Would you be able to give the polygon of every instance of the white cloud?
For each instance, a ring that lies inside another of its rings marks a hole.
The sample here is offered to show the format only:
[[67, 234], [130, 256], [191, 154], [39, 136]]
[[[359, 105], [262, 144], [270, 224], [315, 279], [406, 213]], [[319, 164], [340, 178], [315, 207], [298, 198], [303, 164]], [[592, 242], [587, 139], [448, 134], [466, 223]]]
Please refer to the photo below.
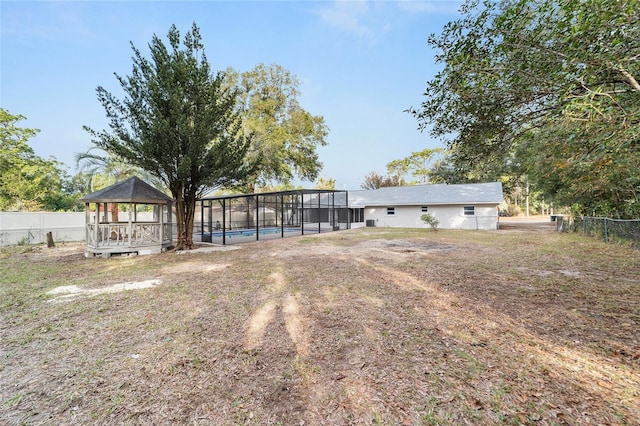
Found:
[[456, 14], [464, 0], [433, 0], [429, 1], [407, 0], [388, 1], [384, 0], [337, 0], [316, 10], [322, 21], [328, 25], [340, 31], [348, 33], [370, 42], [376, 42], [384, 35], [403, 25], [404, 20], [412, 15], [427, 14], [437, 15], [448, 14]]
[[398, 0], [398, 8], [402, 11], [412, 13], [434, 13], [439, 14], [443, 13], [445, 14], [456, 13], [464, 2], [461, 0], [433, 0], [427, 1], [405, 0]]
[[358, 0], [354, 1], [335, 1], [332, 6], [319, 9], [318, 12], [323, 21], [337, 29], [354, 34], [356, 36], [370, 39], [374, 37], [375, 31], [370, 25], [365, 22], [370, 8], [367, 0]]
[[80, 12], [74, 3], [54, 2], [19, 3], [15, 2], [9, 7], [5, 7], [2, 32], [4, 34], [35, 37], [55, 40], [69, 38], [82, 40], [93, 36], [93, 32], [84, 21]]

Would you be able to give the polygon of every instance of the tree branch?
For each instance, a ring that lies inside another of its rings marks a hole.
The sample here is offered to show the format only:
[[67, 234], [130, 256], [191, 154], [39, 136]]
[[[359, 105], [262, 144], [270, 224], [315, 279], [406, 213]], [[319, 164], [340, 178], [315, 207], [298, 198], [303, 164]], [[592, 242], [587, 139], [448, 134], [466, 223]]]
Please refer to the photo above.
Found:
[[631, 74], [621, 67], [619, 67], [618, 70], [624, 77], [625, 79], [631, 86], [635, 91], [640, 93], [640, 84]]

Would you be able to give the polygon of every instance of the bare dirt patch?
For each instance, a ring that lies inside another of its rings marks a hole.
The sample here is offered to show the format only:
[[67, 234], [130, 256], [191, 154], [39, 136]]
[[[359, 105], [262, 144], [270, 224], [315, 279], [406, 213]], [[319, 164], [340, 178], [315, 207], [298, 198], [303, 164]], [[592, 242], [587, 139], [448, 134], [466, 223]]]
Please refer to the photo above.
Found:
[[57, 287], [47, 292], [46, 294], [56, 296], [52, 299], [49, 300], [52, 302], [58, 302], [67, 301], [84, 296], [92, 296], [111, 293], [116, 293], [126, 291], [146, 289], [154, 287], [162, 283], [159, 279], [134, 282], [128, 282], [116, 284], [100, 288], [93, 288], [89, 289], [74, 285]]
[[[452, 424], [620, 425], [640, 423], [640, 261], [639, 252], [571, 235], [520, 229], [511, 231], [423, 231], [363, 229], [330, 234], [244, 244], [233, 250], [85, 260], [79, 252], [58, 251], [0, 252], [0, 424], [34, 424]], [[59, 295], [47, 293], [64, 285], [93, 290], [156, 279], [163, 283], [138, 290], [95, 294], [61, 303], [49, 303]]]
[[515, 217], [499, 217], [499, 228], [501, 231], [522, 232], [530, 232], [551, 233], [556, 231], [557, 222], [552, 222], [549, 216], [532, 216], [528, 217], [524, 216], [519, 216]]

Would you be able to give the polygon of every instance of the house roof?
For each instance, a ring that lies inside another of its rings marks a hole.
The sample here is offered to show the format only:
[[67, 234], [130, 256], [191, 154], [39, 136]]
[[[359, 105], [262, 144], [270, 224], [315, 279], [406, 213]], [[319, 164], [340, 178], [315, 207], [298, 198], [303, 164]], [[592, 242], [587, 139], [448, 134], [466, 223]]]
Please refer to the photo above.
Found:
[[295, 189], [291, 190], [255, 193], [247, 194], [229, 194], [215, 195], [213, 191], [206, 193], [197, 200], [217, 200], [239, 198], [251, 198], [256, 196], [265, 197], [263, 196], [298, 195], [336, 194], [343, 194], [347, 192], [346, 190], [337, 190], [315, 189]]
[[135, 176], [123, 181], [122, 181], [98, 191], [91, 193], [80, 198], [79, 201], [87, 203], [92, 202], [142, 203], [149, 204], [164, 204], [173, 202], [172, 198]]
[[373, 190], [358, 190], [349, 192], [349, 207], [362, 208], [369, 206], [431, 205], [452, 205], [475, 204], [498, 204], [503, 203], [502, 182], [491, 182], [489, 183], [461, 184], [436, 184], [380, 188]]

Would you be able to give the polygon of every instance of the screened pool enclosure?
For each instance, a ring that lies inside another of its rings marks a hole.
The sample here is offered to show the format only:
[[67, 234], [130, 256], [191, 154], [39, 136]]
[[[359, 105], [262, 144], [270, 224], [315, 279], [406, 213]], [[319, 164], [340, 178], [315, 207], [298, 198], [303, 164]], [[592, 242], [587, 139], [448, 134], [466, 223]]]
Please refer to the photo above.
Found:
[[347, 191], [308, 189], [253, 194], [239, 194], [205, 197], [199, 200], [196, 210], [194, 237], [200, 236], [202, 242], [229, 244], [265, 239], [280, 238], [349, 229], [350, 227]]

